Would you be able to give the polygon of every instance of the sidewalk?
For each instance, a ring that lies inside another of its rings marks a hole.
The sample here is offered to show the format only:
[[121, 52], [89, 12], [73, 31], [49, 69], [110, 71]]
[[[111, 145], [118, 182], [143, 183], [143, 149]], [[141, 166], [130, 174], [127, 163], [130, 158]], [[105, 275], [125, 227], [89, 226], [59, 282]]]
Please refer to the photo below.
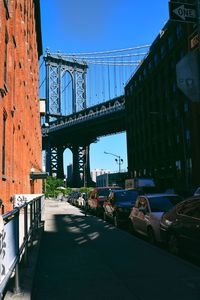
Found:
[[122, 230], [118, 229], [106, 222], [93, 216], [84, 216], [79, 209], [65, 202], [58, 202], [51, 200], [46, 200], [45, 219], [45, 228], [41, 242], [39, 257], [37, 268], [35, 275], [34, 292], [32, 298], [34, 300], [68, 299], [69, 300], [99, 300], [121, 300], [125, 299], [140, 300], [150, 299], [159, 300], [191, 300], [200, 300], [200, 269], [174, 256], [159, 248], [153, 246], [142, 240], [137, 238]]

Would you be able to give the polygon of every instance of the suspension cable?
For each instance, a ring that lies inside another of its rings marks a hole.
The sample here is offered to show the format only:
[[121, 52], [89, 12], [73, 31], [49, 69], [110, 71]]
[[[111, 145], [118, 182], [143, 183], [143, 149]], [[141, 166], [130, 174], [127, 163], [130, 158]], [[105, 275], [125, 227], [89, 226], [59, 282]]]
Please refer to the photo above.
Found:
[[90, 64], [97, 65], [103, 65], [118, 66], [138, 66], [142, 61], [134, 63], [124, 63], [122, 62], [118, 63], [102, 62], [98, 62], [94, 61], [93, 63], [91, 60]]
[[[75, 56], [84, 55], [88, 55], [99, 54], [112, 53], [123, 52], [135, 50], [137, 49], [148, 48], [151, 46], [149, 45], [140, 45], [142, 46], [137, 46], [129, 48], [119, 49], [111, 50], [101, 51], [80, 53], [69, 53], [65, 55], [70, 56], [68, 55], [72, 56], [77, 55]], [[64, 54], [58, 53], [52, 53], [52, 55], [59, 55], [61, 56], [66, 54], [62, 53]]]
[[123, 55], [117, 55], [111, 56], [107, 55], [97, 56], [80, 56], [76, 57], [74, 54], [74, 56], [65, 54], [61, 56], [66, 58], [69, 57], [77, 60], [84, 59], [96, 59], [111, 58], [119, 58], [124, 57], [139, 56], [148, 54], [148, 52], [141, 52], [139, 53], [131, 53]]

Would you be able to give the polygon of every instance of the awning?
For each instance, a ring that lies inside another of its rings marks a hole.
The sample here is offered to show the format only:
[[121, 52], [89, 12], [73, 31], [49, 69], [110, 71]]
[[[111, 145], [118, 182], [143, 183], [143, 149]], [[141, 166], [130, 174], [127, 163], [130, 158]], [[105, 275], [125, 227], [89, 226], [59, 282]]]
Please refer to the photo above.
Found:
[[30, 175], [30, 179], [34, 180], [35, 179], [46, 179], [48, 175], [46, 172], [31, 172]]

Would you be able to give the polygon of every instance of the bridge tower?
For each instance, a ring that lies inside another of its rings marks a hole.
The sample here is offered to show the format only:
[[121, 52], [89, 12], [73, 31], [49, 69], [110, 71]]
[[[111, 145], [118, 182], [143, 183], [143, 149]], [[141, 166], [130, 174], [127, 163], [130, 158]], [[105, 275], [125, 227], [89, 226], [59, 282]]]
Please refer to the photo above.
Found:
[[[72, 59], [68, 60], [63, 59], [59, 54], [53, 55], [47, 50], [46, 55], [44, 58], [46, 70], [46, 108], [45, 123], [49, 124], [53, 121], [58, 120], [64, 116], [61, 109], [62, 93], [62, 77], [68, 72], [71, 77], [72, 85], [72, 113], [75, 113], [86, 108], [86, 82], [87, 64], [78, 62]], [[59, 178], [64, 178], [63, 159], [63, 154], [65, 149], [68, 148], [72, 151], [73, 157], [73, 173], [70, 185], [75, 187], [86, 186], [90, 185], [92, 182], [90, 175], [89, 158], [89, 143], [84, 143], [84, 145], [70, 144], [63, 144], [58, 137], [58, 141], [54, 143], [49, 139], [45, 148], [46, 152], [46, 170], [50, 176], [55, 175]]]

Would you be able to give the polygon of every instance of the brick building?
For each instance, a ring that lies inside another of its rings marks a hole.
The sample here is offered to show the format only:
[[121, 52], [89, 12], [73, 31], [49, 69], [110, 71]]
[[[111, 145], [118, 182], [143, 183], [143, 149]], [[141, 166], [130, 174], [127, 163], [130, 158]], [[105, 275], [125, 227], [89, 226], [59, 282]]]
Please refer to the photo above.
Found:
[[[187, 192], [191, 193], [194, 188], [200, 185], [200, 178], [199, 174], [200, 164], [200, 99], [193, 101], [186, 96], [179, 88], [177, 84], [177, 65], [191, 54], [195, 56], [198, 52], [197, 47], [191, 45], [191, 37], [196, 31], [196, 25], [168, 21], [151, 46], [149, 53], [128, 83], [125, 88], [127, 116], [127, 137], [128, 159], [128, 169], [130, 177], [139, 176], [150, 176], [155, 178], [158, 184], [161, 189], [173, 188], [178, 191], [186, 195]], [[199, 63], [196, 59], [196, 67]]]
[[0, 55], [1, 59], [0, 64], [0, 161], [0, 196], [6, 211], [12, 209], [11, 199], [14, 194], [27, 193], [41, 193], [42, 189], [42, 184], [41, 180], [31, 180], [30, 175], [31, 169], [40, 172], [42, 167], [41, 152], [42, 143], [41, 135], [38, 87], [39, 70], [38, 65], [39, 58], [42, 53], [41, 31], [40, 24], [40, 7], [39, 0], [2, 0], [0, 3]]

